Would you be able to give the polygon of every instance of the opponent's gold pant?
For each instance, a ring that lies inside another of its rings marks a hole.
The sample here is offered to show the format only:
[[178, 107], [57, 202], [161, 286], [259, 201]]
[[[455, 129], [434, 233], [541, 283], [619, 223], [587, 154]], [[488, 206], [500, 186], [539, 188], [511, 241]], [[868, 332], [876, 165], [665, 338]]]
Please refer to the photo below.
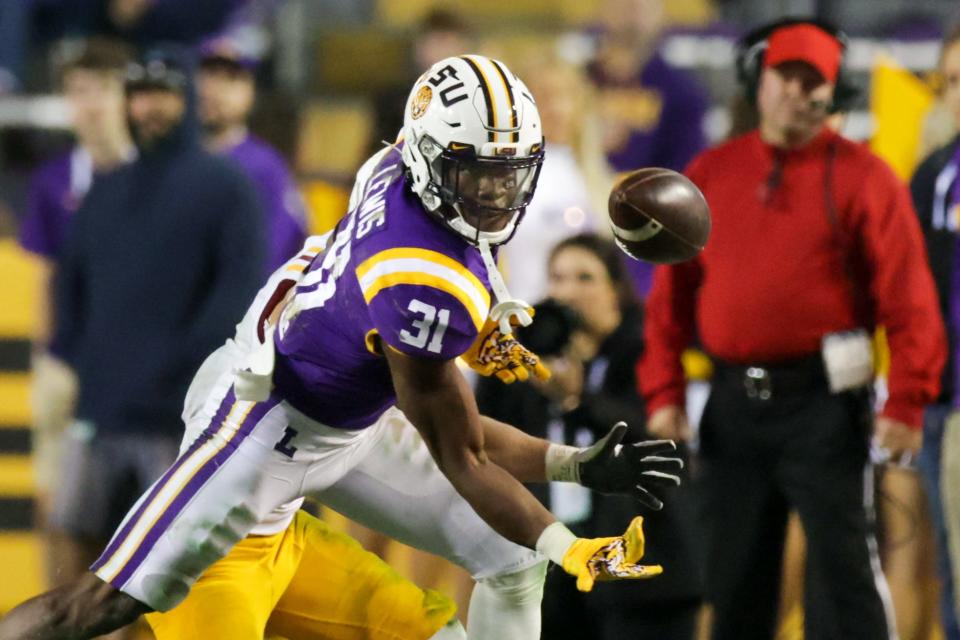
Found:
[[440, 592], [419, 589], [347, 535], [333, 530], [321, 521], [301, 511], [285, 531], [271, 536], [250, 536], [235, 546], [224, 558], [210, 566], [193, 587], [185, 600], [170, 611], [146, 616], [158, 640], [259, 640], [277, 635], [292, 640], [371, 640], [428, 639], [453, 617], [457, 606]]

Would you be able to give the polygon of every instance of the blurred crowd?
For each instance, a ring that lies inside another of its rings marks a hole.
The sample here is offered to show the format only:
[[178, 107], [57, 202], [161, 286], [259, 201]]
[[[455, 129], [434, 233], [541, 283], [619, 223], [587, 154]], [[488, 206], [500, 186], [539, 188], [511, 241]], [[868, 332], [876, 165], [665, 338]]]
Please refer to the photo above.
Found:
[[[503, 59], [527, 83], [540, 108], [547, 149], [536, 195], [499, 262], [512, 293], [535, 306], [538, 320], [520, 339], [553, 369], [551, 381], [510, 386], [482, 378], [476, 388], [481, 411], [557, 442], [586, 447], [622, 418], [630, 424], [629, 442], [657, 436], [677, 439], [686, 462], [685, 485], [669, 494], [665, 510], [648, 516], [648, 558], [667, 569], [656, 581], [581, 594], [559, 575], [548, 576], [543, 637], [766, 638], [848, 638], [959, 639], [960, 579], [960, 420], [957, 376], [960, 136], [960, 14], [950, 1], [917, 3], [912, 12], [880, 25], [866, 1], [862, 15], [812, 2], [597, 0], [520, 32], [463, 2], [299, 2], [295, 0], [16, 0], [0, 3], [0, 231], [36, 275], [30, 358], [33, 463], [36, 471], [36, 529], [44, 535], [48, 584], [60, 584], [89, 567], [132, 503], [178, 455], [184, 394], [203, 358], [226, 339], [264, 278], [344, 214], [353, 175], [367, 155], [397, 140], [410, 86], [436, 60], [470, 51]], [[610, 239], [605, 201], [619, 175], [649, 165], [687, 172], [714, 207], [714, 235], [702, 261], [659, 268], [626, 257]], [[856, 116], [867, 113], [870, 78], [850, 67], [848, 35], [936, 43], [929, 67], [902, 73], [925, 107], [898, 123], [907, 164], [871, 154]], [[581, 536], [624, 528], [637, 508], [632, 502], [554, 483], [536, 495]], [[425, 587], [441, 586], [466, 608], [471, 582], [458, 569], [347, 522], [352, 534]], [[776, 105], [777, 92], [801, 91], [811, 106], [810, 138], [797, 147]], [[711, 42], [734, 46], [744, 35], [737, 62], [708, 75], [681, 60], [705, 58]], [[863, 380], [837, 387], [827, 349], [868, 360]], [[751, 29], [790, 15], [824, 18], [837, 23], [791, 24], [751, 34]], [[814, 199], [818, 218], [787, 226], [774, 216], [801, 210]], [[826, 623], [847, 613], [862, 635]], [[58, 107], [52, 120], [41, 114], [50, 95]], [[328, 14], [333, 26], [309, 22]], [[378, 32], [397, 13], [409, 15]]]

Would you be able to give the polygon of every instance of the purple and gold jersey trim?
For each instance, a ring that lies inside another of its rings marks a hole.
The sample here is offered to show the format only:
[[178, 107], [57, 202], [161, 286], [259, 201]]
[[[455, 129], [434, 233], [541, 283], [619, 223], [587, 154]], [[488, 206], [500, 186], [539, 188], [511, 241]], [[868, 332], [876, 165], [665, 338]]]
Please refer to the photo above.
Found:
[[421, 248], [403, 247], [384, 250], [370, 257], [356, 268], [356, 275], [365, 300], [369, 304], [380, 291], [398, 285], [413, 285], [428, 286], [445, 292], [457, 299], [468, 312], [477, 330], [481, 328], [490, 311], [490, 293], [478, 278], [464, 265], [439, 252]]
[[237, 401], [232, 387], [223, 400], [209, 426], [194, 442], [191, 446], [155, 484], [136, 510], [125, 522], [101, 556], [90, 568], [101, 578], [119, 588], [132, 576], [156, 543], [184, 508], [203, 486], [237, 449], [266, 414], [279, 403], [275, 397], [261, 403]]
[[374, 355], [381, 356], [382, 354], [378, 346], [379, 331], [376, 328], [370, 330], [365, 334], [364, 341], [366, 347], [369, 352]]
[[314, 258], [322, 252], [322, 247], [316, 246], [308, 246], [301, 250], [301, 253], [293, 259], [289, 260], [284, 267], [284, 271], [289, 272], [302, 273], [311, 263]]

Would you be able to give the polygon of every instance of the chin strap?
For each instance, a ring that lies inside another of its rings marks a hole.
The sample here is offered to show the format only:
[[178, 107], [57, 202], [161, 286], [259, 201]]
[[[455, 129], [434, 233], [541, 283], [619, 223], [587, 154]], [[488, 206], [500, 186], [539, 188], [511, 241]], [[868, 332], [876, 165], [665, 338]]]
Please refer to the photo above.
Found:
[[489, 281], [497, 302], [490, 311], [490, 318], [499, 324], [500, 332], [505, 335], [512, 333], [514, 325], [529, 326], [532, 322], [532, 317], [530, 313], [530, 304], [520, 299], [512, 298], [495, 263], [488, 241], [481, 238], [478, 243], [478, 248], [487, 271]]

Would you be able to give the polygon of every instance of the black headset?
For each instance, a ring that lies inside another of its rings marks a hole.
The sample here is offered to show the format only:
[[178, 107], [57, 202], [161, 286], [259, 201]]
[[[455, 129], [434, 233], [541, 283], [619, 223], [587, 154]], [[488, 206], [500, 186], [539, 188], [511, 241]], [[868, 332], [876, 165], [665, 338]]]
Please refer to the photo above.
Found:
[[842, 64], [848, 43], [848, 38], [844, 32], [825, 21], [815, 18], [785, 18], [760, 27], [745, 35], [738, 43], [736, 62], [737, 79], [744, 89], [746, 97], [750, 104], [755, 104], [760, 75], [763, 65], [763, 58], [768, 45], [769, 37], [776, 31], [785, 27], [802, 24], [812, 25], [824, 31], [838, 41], [841, 46], [841, 63], [835, 83], [833, 102], [829, 108], [829, 112], [847, 111], [853, 106], [860, 93], [858, 87], [849, 80]]

